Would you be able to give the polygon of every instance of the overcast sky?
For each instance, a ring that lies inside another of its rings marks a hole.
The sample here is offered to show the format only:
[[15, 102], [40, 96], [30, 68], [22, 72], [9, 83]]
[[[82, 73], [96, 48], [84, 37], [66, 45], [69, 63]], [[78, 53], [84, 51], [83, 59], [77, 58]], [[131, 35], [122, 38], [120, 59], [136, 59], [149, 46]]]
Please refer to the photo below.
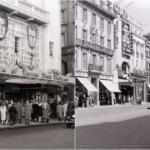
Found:
[[[130, 5], [130, 6], [125, 9], [129, 14], [132, 17], [137, 21], [146, 26], [143, 26], [144, 30], [144, 33], [148, 33], [149, 32], [150, 34], [150, 0], [123, 0], [119, 3], [118, 4], [118, 6], [122, 8], [126, 7], [126, 6], [132, 2], [134, 2], [134, 3]], [[114, 0], [114, 2], [119, 2], [121, 0]]]

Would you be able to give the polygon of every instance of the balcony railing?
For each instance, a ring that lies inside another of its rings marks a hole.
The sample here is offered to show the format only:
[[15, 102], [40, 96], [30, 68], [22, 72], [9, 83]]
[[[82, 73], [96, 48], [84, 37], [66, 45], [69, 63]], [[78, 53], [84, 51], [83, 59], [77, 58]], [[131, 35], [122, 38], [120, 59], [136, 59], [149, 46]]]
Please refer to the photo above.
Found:
[[144, 71], [139, 70], [135, 69], [134, 68], [132, 73], [138, 75], [142, 76], [146, 76], [146, 72]]
[[[94, 7], [96, 7], [94, 8], [108, 15], [114, 19], [116, 16], [116, 11], [114, 9], [109, 6], [104, 3], [106, 2], [97, 3], [96, 1], [90, 0], [77, 0], [78, 2], [90, 4]], [[102, 3], [104, 4], [101, 4]]]
[[103, 71], [103, 66], [101, 66], [93, 64], [89, 64], [89, 70], [102, 71]]
[[47, 11], [45, 11], [45, 10], [34, 5], [25, 1], [17, 0], [1, 0], [1, 2], [4, 6], [8, 6], [8, 7], [13, 9], [14, 10], [18, 11], [19, 13], [19, 9], [21, 13], [23, 9], [24, 11], [30, 13], [34, 15], [38, 15], [36, 16], [40, 17], [44, 19], [48, 19], [49, 21], [49, 14], [51, 14]]
[[114, 53], [114, 51], [99, 45], [91, 43], [92, 42], [88, 42], [84, 40], [78, 39], [76, 39], [76, 45], [78, 45], [88, 48], [99, 51], [99, 52], [106, 53], [106, 54], [113, 55]]

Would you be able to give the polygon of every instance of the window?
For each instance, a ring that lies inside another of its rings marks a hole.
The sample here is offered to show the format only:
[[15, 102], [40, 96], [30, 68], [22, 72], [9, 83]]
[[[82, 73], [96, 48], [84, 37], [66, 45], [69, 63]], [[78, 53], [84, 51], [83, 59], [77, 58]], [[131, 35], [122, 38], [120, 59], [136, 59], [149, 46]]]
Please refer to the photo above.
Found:
[[138, 60], [136, 60], [136, 67], [138, 67]]
[[103, 7], [103, 0], [100, 0], [100, 6]]
[[108, 73], [111, 73], [111, 59], [108, 59], [107, 68]]
[[108, 40], [108, 49], [111, 49], [111, 40]]
[[132, 58], [132, 66], [134, 66], [134, 63]]
[[75, 51], [75, 68], [77, 68], [77, 51]]
[[148, 50], [147, 52], [147, 58], [148, 56]]
[[87, 41], [87, 30], [83, 30], [83, 35], [82, 39], [86, 41]]
[[147, 67], [146, 65], [147, 69], [149, 69], [148, 66], [149, 68], [148, 64], [149, 64], [147, 61]]
[[65, 1], [61, 1], [61, 7], [64, 7], [65, 5]]
[[103, 30], [104, 30], [104, 19], [102, 18], [100, 18], [100, 29]]
[[142, 60], [141, 62], [141, 70], [142, 68]]
[[96, 56], [97, 55], [93, 54], [93, 63], [95, 66], [96, 62]]
[[87, 69], [87, 54], [85, 53], [83, 53], [82, 59], [83, 63], [82, 61], [82, 67], [83, 69]]
[[75, 4], [75, 16], [76, 18], [78, 13], [77, 12], [77, 4]]
[[100, 61], [101, 71], [104, 71], [104, 57], [100, 57]]
[[96, 14], [92, 14], [92, 25], [96, 25]]
[[63, 32], [61, 35], [61, 47], [65, 47], [65, 34]]
[[18, 37], [15, 37], [15, 53], [18, 53], [19, 39]]
[[49, 44], [49, 56], [53, 56], [53, 42], [50, 41]]
[[96, 42], [96, 35], [93, 33], [92, 32], [91, 43], [95, 44]]
[[149, 68], [147, 69], [150, 69], [150, 62], [149, 64]]
[[83, 21], [87, 22], [87, 10], [83, 8]]
[[112, 32], [111, 31], [111, 24], [112, 23], [108, 22], [108, 33]]
[[75, 26], [75, 38], [77, 38], [77, 26]]
[[107, 3], [107, 10], [110, 11], [111, 11], [111, 8], [109, 3]]
[[61, 23], [64, 23], [65, 21], [64, 11], [61, 11]]
[[150, 82], [150, 75], [149, 77], [149, 84]]
[[104, 37], [100, 37], [100, 45], [104, 47]]
[[116, 30], [119, 30], [119, 23], [120, 22], [116, 21]]

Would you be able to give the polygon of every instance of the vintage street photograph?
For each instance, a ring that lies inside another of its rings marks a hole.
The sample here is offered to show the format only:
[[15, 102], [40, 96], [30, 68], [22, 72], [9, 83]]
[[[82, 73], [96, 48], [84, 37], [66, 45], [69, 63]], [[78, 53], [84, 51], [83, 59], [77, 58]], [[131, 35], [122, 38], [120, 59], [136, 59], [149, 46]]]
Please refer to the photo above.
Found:
[[75, 109], [76, 119], [75, 123], [76, 131], [76, 149], [150, 149], [150, 133], [149, 129], [150, 121], [150, 46], [150, 0], [76, 0], [75, 3], [75, 86]]
[[74, 13], [70, 14], [70, 11], [74, 12], [74, 2], [55, 0], [0, 0], [0, 140], [0, 149], [74, 149], [75, 111], [74, 98], [75, 94], [74, 53]]

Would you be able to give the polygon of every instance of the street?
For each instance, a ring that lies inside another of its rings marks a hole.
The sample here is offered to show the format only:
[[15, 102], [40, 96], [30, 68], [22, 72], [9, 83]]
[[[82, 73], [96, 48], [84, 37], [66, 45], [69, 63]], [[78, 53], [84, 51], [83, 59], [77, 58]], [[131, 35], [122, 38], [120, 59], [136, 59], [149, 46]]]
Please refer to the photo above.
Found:
[[14, 129], [10, 130], [0, 131], [0, 148], [3, 149], [73, 149], [74, 147], [74, 128], [66, 128], [65, 124], [61, 124], [63, 125], [53, 125], [45, 126], [31, 127], [18, 129]]
[[116, 107], [112, 108], [98, 109], [92, 110], [92, 109], [81, 111], [83, 110], [77, 110], [76, 113], [76, 148], [79, 149], [149, 149], [150, 147], [150, 132], [149, 128], [150, 122], [150, 110], [146, 110], [148, 109], [146, 108], [150, 106], [148, 103], [147, 105], [135, 106]]

